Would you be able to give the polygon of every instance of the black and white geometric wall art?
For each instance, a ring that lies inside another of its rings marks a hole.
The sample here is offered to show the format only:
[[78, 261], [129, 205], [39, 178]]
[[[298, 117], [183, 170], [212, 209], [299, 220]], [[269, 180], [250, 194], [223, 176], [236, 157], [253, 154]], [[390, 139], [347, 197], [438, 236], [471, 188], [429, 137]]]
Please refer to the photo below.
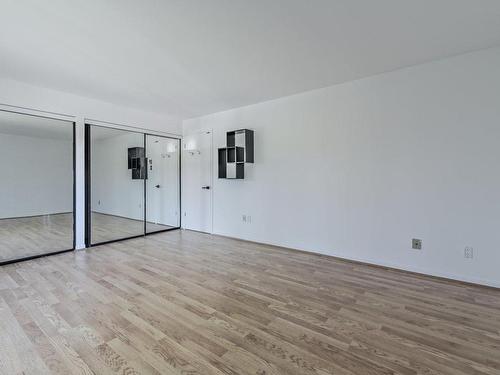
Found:
[[218, 149], [218, 178], [223, 179], [244, 179], [245, 173], [245, 163], [254, 163], [254, 130], [240, 129], [227, 132], [226, 137], [226, 147]]
[[132, 179], [143, 179], [141, 180], [147, 179], [147, 170], [146, 166], [147, 162], [145, 156], [145, 151], [144, 147], [133, 147], [128, 149], [128, 169], [132, 169]]

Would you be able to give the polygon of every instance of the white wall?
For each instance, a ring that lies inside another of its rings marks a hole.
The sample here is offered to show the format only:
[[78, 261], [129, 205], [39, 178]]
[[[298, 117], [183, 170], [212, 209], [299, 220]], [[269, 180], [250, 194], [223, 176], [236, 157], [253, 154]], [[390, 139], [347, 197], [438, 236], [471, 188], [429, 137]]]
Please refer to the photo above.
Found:
[[95, 120], [114, 123], [144, 129], [177, 135], [181, 135], [182, 123], [179, 118], [162, 114], [146, 112], [126, 107], [117, 106], [109, 103], [63, 92], [27, 84], [6, 78], [0, 78], [0, 109], [10, 109], [42, 115], [44, 111], [51, 113], [46, 115], [67, 119], [76, 122], [76, 248], [84, 248], [84, 123], [89, 120]]
[[0, 149], [5, 157], [2, 161], [0, 191], [0, 218], [9, 218], [72, 212], [73, 208], [73, 144], [72, 140], [61, 140], [12, 135], [0, 133]]
[[[216, 149], [225, 145], [225, 131], [246, 127], [255, 130], [255, 164], [247, 166], [245, 181], [214, 180], [214, 200], [213, 225], [214, 233], [274, 244], [435, 275], [486, 284], [500, 286], [500, 228], [500, 47], [468, 54], [301, 94], [186, 121], [184, 125], [184, 134], [199, 129], [214, 129], [214, 161]], [[423, 239], [423, 251], [410, 249], [412, 237]], [[474, 260], [464, 259], [464, 246], [474, 246]], [[251, 215], [252, 223], [242, 223], [242, 214]]]

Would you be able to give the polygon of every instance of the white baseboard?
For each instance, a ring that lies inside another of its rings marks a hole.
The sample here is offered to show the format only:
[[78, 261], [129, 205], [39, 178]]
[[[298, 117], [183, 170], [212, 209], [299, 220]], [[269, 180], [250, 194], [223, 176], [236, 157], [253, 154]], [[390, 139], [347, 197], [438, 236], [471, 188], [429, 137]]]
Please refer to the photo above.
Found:
[[430, 276], [443, 278], [456, 281], [463, 282], [496, 288], [500, 288], [500, 281], [485, 279], [477, 277], [469, 277], [446, 272], [437, 271], [410, 266], [380, 261], [372, 259], [366, 258], [347, 256], [337, 253], [316, 251], [308, 249], [296, 248], [291, 248], [283, 244], [271, 242], [264, 242], [249, 238], [234, 237], [234, 235], [224, 233], [214, 232], [213, 235], [220, 235], [242, 240], [255, 242], [273, 246], [281, 247], [293, 250], [305, 251], [314, 254], [319, 254], [350, 261], [365, 263], [373, 265], [401, 270], [420, 274]]

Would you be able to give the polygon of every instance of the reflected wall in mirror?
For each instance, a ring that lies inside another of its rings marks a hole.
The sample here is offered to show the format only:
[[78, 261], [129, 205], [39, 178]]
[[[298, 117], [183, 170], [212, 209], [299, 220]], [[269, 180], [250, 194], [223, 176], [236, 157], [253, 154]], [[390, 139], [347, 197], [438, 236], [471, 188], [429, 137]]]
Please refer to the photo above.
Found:
[[74, 126], [72, 122], [5, 111], [0, 111], [0, 157], [2, 161], [2, 175], [0, 181], [0, 263], [67, 250], [74, 249], [74, 149]]

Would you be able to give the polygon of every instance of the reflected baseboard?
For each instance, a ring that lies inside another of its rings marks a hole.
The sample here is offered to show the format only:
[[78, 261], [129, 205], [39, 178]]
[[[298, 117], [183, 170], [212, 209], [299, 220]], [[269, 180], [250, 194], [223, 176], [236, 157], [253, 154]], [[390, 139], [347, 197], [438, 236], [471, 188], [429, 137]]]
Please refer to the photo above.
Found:
[[[141, 219], [138, 219], [130, 217], [119, 215], [107, 213], [99, 211], [93, 211], [95, 210], [91, 211], [91, 214], [97, 214], [124, 219], [136, 221], [141, 223], [145, 222]], [[176, 228], [179, 226], [177, 225], [159, 223], [155, 223], [150, 221], [146, 221], [147, 224], [162, 226], [170, 227], [172, 228]]]
[[69, 211], [67, 212], [45, 213], [41, 214], [23, 216], [5, 217], [0, 217], [0, 220], [4, 220], [23, 219], [34, 218], [47, 216], [66, 215], [70, 214], [73, 215], [73, 212]]

